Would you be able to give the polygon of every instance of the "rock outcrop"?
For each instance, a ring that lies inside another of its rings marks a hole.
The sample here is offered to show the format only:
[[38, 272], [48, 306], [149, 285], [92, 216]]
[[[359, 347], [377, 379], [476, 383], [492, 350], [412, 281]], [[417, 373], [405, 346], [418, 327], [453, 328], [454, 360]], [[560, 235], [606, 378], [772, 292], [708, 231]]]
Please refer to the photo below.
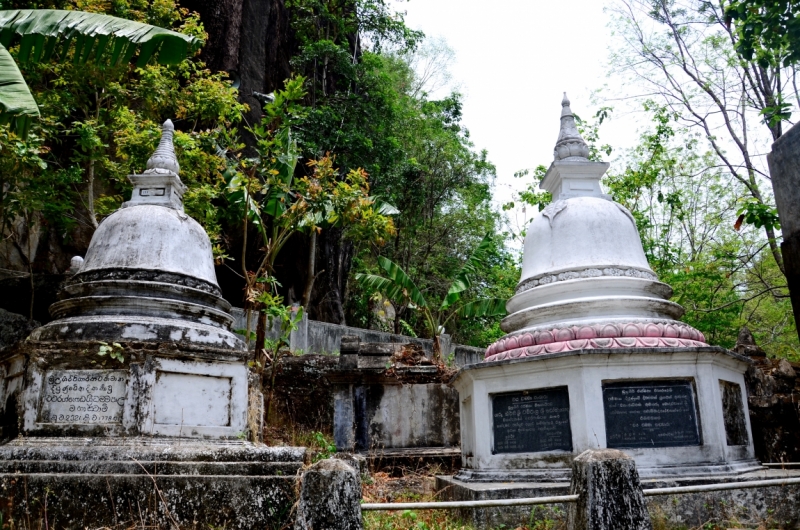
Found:
[[19, 342], [27, 338], [31, 331], [40, 325], [37, 321], [30, 320], [22, 315], [10, 312], [0, 308], [0, 352], [7, 350]]
[[756, 457], [763, 462], [800, 462], [800, 373], [800, 363], [792, 363], [785, 359], [768, 359], [764, 351], [758, 346], [747, 328], [742, 328], [735, 349], [738, 353], [749, 356], [755, 362], [748, 370], [745, 377], [748, 393], [748, 404]]

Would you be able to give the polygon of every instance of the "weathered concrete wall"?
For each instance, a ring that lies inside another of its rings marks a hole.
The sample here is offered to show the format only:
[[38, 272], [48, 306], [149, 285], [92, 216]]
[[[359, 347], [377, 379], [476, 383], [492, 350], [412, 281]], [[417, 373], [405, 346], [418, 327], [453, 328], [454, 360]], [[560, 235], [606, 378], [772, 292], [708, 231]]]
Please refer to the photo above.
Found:
[[273, 409], [281, 416], [295, 425], [316, 431], [329, 432], [333, 429], [333, 388], [326, 376], [338, 367], [338, 356], [307, 354], [306, 355], [282, 358], [277, 376], [273, 400]]
[[48, 528], [74, 528], [128, 525], [138, 527], [143, 524], [155, 528], [192, 528], [195, 522], [202, 522], [204, 527], [239, 529], [280, 529], [290, 522], [291, 507], [294, 502], [295, 480], [293, 476], [223, 476], [201, 477], [184, 475], [151, 477], [146, 475], [49, 474], [45, 473], [32, 475], [0, 474], [0, 493], [5, 501], [2, 510], [5, 522], [15, 521], [13, 527], [23, 529]]
[[365, 381], [360, 384], [337, 385], [334, 403], [334, 435], [338, 450], [375, 451], [385, 449], [445, 447], [457, 447], [460, 441], [458, 407], [458, 394], [453, 388], [441, 383], [415, 384], [370, 384]]
[[148, 437], [119, 440], [65, 439], [19, 439], [0, 447], [0, 514], [5, 525], [23, 529], [46, 528], [150, 527], [155, 528], [184, 528], [209, 527], [247, 530], [284, 528], [291, 523], [293, 505], [296, 499], [296, 477], [306, 459], [305, 449], [288, 447], [273, 448], [241, 442], [217, 444], [169, 440]]
[[[296, 331], [291, 334], [290, 341], [290, 346], [293, 351], [299, 351], [312, 354], [335, 354], [339, 352], [342, 336], [357, 336], [361, 342], [405, 344], [410, 343], [418, 345], [424, 350], [429, 357], [433, 349], [433, 342], [428, 339], [423, 339], [340, 325], [311, 320], [304, 316]], [[459, 367], [483, 361], [484, 349], [468, 346], [451, 344], [449, 335], [442, 335], [441, 342], [444, 359], [452, 354], [454, 358], [454, 364]], [[239, 330], [246, 329], [245, 311], [238, 308], [233, 308], [232, 313], [234, 317], [233, 330]], [[266, 335], [271, 338], [277, 338], [281, 332], [276, 321]], [[254, 332], [256, 328], [256, 317], [254, 313], [251, 317], [250, 329]]]
[[406, 365], [401, 359], [416, 363], [409, 350], [390, 343], [361, 343], [354, 337], [347, 337], [341, 344], [342, 353], [339, 357], [338, 369], [327, 375], [334, 388], [334, 437], [337, 448], [344, 451], [378, 451], [392, 449], [427, 448], [449, 448], [460, 444], [460, 424], [457, 391], [448, 384], [452, 371], [431, 363], [419, 354], [418, 360], [428, 364]]

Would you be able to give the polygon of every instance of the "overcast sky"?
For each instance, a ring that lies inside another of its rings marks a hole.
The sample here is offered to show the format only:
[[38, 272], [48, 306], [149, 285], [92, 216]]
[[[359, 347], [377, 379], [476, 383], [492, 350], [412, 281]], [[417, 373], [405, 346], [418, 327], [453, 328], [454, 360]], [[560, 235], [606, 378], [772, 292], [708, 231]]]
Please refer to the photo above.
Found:
[[[496, 0], [492, 2], [472, 0], [409, 0], [394, 2], [398, 11], [406, 11], [406, 24], [431, 36], [444, 38], [457, 55], [450, 72], [464, 95], [464, 120], [477, 149], [488, 149], [490, 159], [497, 167], [496, 197], [500, 203], [510, 199], [513, 191], [523, 188], [523, 182], [513, 178], [513, 172], [541, 164], [549, 165], [558, 132], [562, 93], [566, 91], [572, 103], [572, 111], [585, 118], [590, 118], [597, 108], [590, 102], [593, 91], [615, 81], [606, 78], [609, 45], [612, 35], [607, 25], [609, 18], [603, 11], [604, 2], [596, 0], [561, 0], [557, 2], [537, 0]], [[614, 146], [625, 147], [634, 141], [636, 126], [631, 117], [613, 118], [601, 131], [601, 140]], [[610, 96], [603, 93], [601, 100]]]

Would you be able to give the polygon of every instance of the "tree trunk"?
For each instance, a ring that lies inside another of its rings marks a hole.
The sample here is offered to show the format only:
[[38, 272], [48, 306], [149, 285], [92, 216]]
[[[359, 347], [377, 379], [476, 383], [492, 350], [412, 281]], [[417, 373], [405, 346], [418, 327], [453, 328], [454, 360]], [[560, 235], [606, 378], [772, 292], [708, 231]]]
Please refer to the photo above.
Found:
[[351, 267], [354, 250], [353, 244], [343, 238], [343, 230], [339, 228], [331, 228], [318, 236], [317, 244], [321, 262], [325, 272], [317, 278], [313, 290], [311, 309], [309, 317], [316, 320], [338, 324], [345, 324], [344, 309], [344, 301], [346, 294], [347, 283]]

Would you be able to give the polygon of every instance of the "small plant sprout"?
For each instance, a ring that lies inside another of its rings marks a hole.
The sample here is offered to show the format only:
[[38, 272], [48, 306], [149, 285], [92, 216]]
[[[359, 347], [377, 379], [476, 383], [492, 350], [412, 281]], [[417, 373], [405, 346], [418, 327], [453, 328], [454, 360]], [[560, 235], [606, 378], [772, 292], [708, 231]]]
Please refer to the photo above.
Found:
[[114, 341], [111, 345], [105, 342], [99, 341], [98, 355], [103, 356], [108, 355], [111, 359], [119, 361], [120, 363], [124, 363], [124, 357], [123, 353], [124, 349], [122, 345]]

